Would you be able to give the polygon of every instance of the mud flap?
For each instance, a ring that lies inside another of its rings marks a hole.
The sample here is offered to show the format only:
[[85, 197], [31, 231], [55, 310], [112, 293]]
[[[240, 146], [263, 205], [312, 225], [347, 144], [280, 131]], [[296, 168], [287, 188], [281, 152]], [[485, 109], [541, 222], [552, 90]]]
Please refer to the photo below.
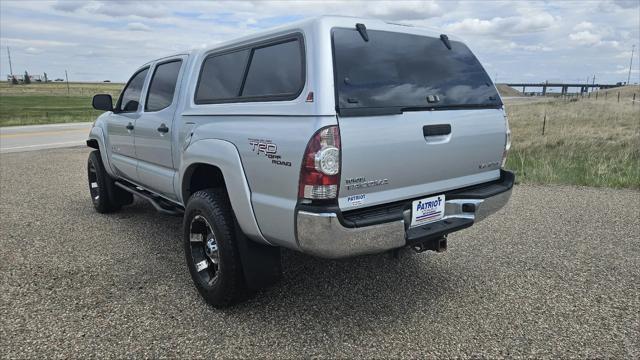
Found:
[[244, 277], [248, 288], [252, 290], [258, 290], [273, 285], [279, 281], [282, 274], [281, 255], [281, 251], [279, 247], [260, 244], [249, 239], [241, 230], [236, 221], [236, 237], [242, 265]]

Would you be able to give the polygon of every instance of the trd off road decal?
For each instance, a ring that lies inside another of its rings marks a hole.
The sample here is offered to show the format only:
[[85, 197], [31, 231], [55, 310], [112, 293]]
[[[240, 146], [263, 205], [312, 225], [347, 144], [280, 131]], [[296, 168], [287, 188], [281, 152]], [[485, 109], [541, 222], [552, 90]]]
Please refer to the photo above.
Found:
[[250, 138], [248, 139], [251, 150], [258, 155], [262, 155], [270, 159], [272, 164], [277, 165], [287, 166], [291, 167], [291, 162], [282, 160], [281, 156], [277, 154], [278, 150], [277, 145], [270, 140], [266, 139], [254, 139]]

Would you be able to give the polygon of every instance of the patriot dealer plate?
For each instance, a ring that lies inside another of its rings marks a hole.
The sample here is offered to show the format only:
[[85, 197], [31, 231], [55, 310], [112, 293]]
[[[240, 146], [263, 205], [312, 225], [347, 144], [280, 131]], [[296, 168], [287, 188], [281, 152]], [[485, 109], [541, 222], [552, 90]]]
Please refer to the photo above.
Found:
[[431, 197], [413, 201], [412, 206], [412, 212], [411, 227], [422, 225], [428, 223], [437, 221], [443, 218], [445, 209], [445, 195], [439, 195]]

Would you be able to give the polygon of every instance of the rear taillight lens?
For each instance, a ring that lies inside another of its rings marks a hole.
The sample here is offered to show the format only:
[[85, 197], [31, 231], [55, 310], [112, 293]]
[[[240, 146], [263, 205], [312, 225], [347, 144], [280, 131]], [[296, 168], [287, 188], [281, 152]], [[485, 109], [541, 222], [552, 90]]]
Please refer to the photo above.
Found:
[[511, 133], [507, 116], [506, 115], [504, 116], [505, 120], [506, 129], [505, 138], [505, 145], [502, 158], [501, 167], [504, 168], [506, 164], [508, 152], [510, 150], [511, 144]]
[[322, 129], [315, 133], [309, 142], [304, 155], [301, 170], [299, 188], [299, 197], [312, 200], [317, 199], [333, 199], [337, 197], [338, 188], [340, 177], [340, 138], [338, 126], [331, 126]]

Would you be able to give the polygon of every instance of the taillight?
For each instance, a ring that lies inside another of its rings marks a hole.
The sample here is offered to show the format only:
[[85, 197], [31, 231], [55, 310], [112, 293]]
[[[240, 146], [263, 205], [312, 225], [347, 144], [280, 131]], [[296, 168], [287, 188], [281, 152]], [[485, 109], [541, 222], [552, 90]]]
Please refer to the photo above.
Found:
[[506, 129], [505, 138], [505, 144], [502, 158], [501, 167], [504, 168], [506, 164], [508, 152], [510, 150], [511, 144], [511, 133], [507, 116], [506, 115], [504, 116], [505, 120]]
[[340, 179], [340, 138], [338, 126], [330, 126], [317, 131], [309, 142], [304, 155], [301, 170], [299, 186], [299, 197], [307, 199], [332, 199], [337, 197], [338, 187]]

